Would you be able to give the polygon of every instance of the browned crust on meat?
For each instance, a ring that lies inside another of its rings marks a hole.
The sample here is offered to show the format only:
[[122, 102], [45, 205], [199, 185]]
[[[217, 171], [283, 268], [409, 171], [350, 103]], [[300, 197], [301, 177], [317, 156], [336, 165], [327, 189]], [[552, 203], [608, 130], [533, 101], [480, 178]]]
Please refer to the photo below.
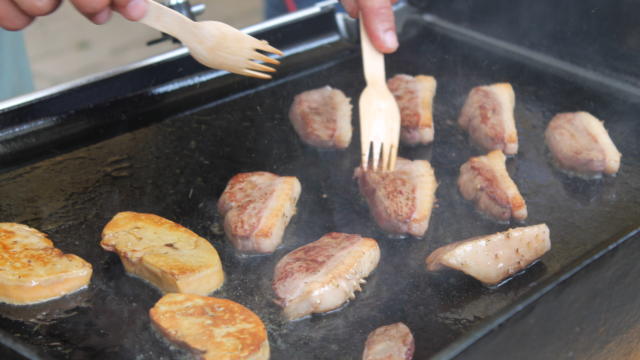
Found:
[[[501, 221], [506, 221], [513, 217], [518, 220], [523, 220], [527, 217], [526, 210], [526, 205], [524, 199], [519, 192], [516, 185], [510, 177], [503, 165], [506, 159], [500, 150], [495, 150], [484, 156], [473, 157], [460, 167], [460, 175], [458, 179], [458, 186], [463, 197], [474, 202], [478, 210]], [[477, 183], [477, 187], [473, 188], [468, 185], [472, 182]], [[507, 187], [514, 192], [510, 195], [505, 187]], [[499, 164], [500, 166], [491, 166], [490, 164]], [[487, 198], [490, 202], [486, 202]]]
[[418, 75], [414, 77], [404, 74], [398, 74], [388, 80], [387, 85], [398, 103], [401, 115], [401, 138], [404, 143], [409, 145], [422, 144], [427, 144], [433, 141], [434, 132], [433, 119], [433, 98], [435, 94], [437, 85], [435, 78], [424, 75]]
[[[499, 144], [505, 140], [505, 132], [504, 127], [500, 126], [496, 127], [491, 127], [489, 126], [499, 104], [493, 92], [484, 88], [473, 88], [471, 96], [479, 97], [485, 99], [486, 102], [481, 103], [478, 108], [479, 123], [485, 126], [486, 131], [484, 134], [490, 137], [493, 144]], [[471, 126], [471, 120], [467, 123]]]
[[403, 223], [411, 221], [416, 209], [416, 203], [414, 198], [415, 188], [416, 185], [404, 177], [399, 177], [389, 171], [389, 173], [371, 174], [371, 176], [379, 176], [379, 186], [374, 188], [365, 186], [366, 192], [373, 194], [377, 193], [387, 200], [383, 205], [387, 217]]
[[263, 323], [257, 315], [245, 307], [231, 300], [187, 294], [177, 294], [171, 293], [162, 297], [149, 312], [153, 326], [171, 342], [190, 351], [199, 359], [208, 360], [265, 360], [269, 358], [269, 346], [266, 329]]
[[52, 241], [44, 234], [25, 225], [13, 223], [0, 223], [0, 302], [4, 302], [19, 305], [41, 302], [57, 298], [76, 291], [88, 285], [92, 274], [92, 265], [77, 256], [72, 254], [66, 254], [54, 247]]
[[411, 161], [403, 158], [398, 158], [395, 171], [385, 173], [365, 171], [358, 167], [353, 175], [358, 179], [360, 190], [367, 201], [372, 215], [383, 230], [400, 234], [407, 233], [418, 237], [423, 236], [427, 229], [429, 220], [435, 199], [437, 184], [433, 169], [428, 161], [422, 160]]
[[[469, 171], [475, 174], [479, 178], [481, 179], [482, 183], [477, 190], [477, 193], [472, 197], [465, 196], [465, 199], [478, 202], [480, 197], [484, 195], [490, 198], [493, 204], [501, 208], [504, 215], [498, 216], [501, 220], [505, 220], [511, 217], [511, 202], [508, 196], [499, 185], [499, 181], [496, 177], [495, 172], [483, 165], [478, 163], [477, 159], [474, 158], [469, 161], [468, 167], [461, 168], [461, 172], [465, 171]], [[486, 213], [487, 209], [480, 209]]]
[[371, 332], [368, 336], [366, 341], [362, 359], [365, 360], [412, 360], [415, 348], [415, 344], [413, 336], [409, 328], [403, 322], [399, 322], [389, 325], [380, 327]]
[[218, 202], [218, 209], [221, 215], [225, 217], [224, 225], [226, 234], [238, 251], [248, 252], [271, 253], [281, 243], [284, 230], [296, 210], [295, 206], [300, 194], [301, 186], [297, 178], [288, 176], [280, 176], [267, 172], [251, 172], [236, 174], [229, 182]]
[[470, 139], [476, 144], [487, 150], [501, 150], [506, 154], [513, 155], [517, 153], [518, 147], [518, 139], [513, 116], [515, 97], [512, 86], [508, 83], [499, 83], [490, 85], [475, 87], [470, 92], [461, 112], [458, 122], [463, 129], [469, 132]]
[[[272, 286], [276, 295], [275, 302], [284, 308], [286, 316], [290, 319], [295, 319], [312, 313], [330, 311], [340, 306], [350, 298], [355, 298], [355, 292], [361, 290], [360, 285], [362, 281], [378, 264], [380, 252], [377, 242], [373, 239], [350, 234], [338, 233], [328, 233], [318, 240], [297, 249], [284, 256], [276, 265]], [[329, 300], [323, 296], [328, 296]]]
[[218, 253], [210, 243], [190, 230], [169, 220], [153, 214], [130, 212], [119, 212], [103, 229], [101, 245], [105, 250], [115, 252], [119, 255], [127, 272], [140, 277], [150, 282], [164, 292], [180, 292], [204, 295], [208, 294], [219, 288], [225, 279]]
[[[237, 174], [230, 179], [218, 203], [219, 212], [224, 216], [232, 210], [242, 214], [247, 213], [250, 207], [258, 205], [259, 209], [256, 212], [255, 216], [239, 216], [235, 222], [229, 228], [235, 237], [249, 237], [257, 231], [260, 224], [262, 211], [266, 208], [268, 199], [275, 191], [274, 182], [278, 179], [277, 175], [267, 172], [249, 172]], [[255, 183], [253, 179], [260, 176], [265, 177], [269, 180], [269, 184], [264, 185]]]
[[433, 128], [433, 98], [435, 95], [435, 90], [437, 86], [437, 83], [434, 77], [430, 76], [422, 75], [417, 75], [415, 78], [421, 91], [420, 92], [420, 106], [421, 112], [420, 121], [418, 127], [421, 128]]
[[[377, 243], [374, 239], [368, 238], [364, 238], [359, 235], [332, 232], [325, 235], [319, 240], [296, 249], [286, 255], [277, 265], [273, 282], [276, 289], [278, 289], [277, 285], [292, 278], [294, 274], [316, 274], [333, 258], [340, 255], [340, 249], [347, 249], [359, 243], [373, 247], [377, 247]], [[278, 301], [284, 306], [286, 303], [283, 295]], [[279, 290], [275, 292], [279, 295]]]
[[309, 90], [296, 95], [289, 111], [289, 118], [295, 130], [304, 142], [310, 145], [323, 148], [334, 148], [343, 149], [349, 146], [351, 138], [351, 108], [350, 99], [340, 90], [325, 86], [325, 87]]

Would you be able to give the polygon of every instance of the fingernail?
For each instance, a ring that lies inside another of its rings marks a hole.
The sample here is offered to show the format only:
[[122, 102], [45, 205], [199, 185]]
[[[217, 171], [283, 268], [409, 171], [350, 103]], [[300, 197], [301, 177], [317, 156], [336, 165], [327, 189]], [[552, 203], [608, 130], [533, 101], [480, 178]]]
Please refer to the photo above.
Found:
[[125, 10], [126, 14], [122, 14], [130, 20], [135, 21], [139, 20], [143, 18], [147, 11], [147, 4], [145, 0], [131, 0], [127, 5]]
[[112, 13], [110, 8], [106, 8], [101, 11], [95, 15], [91, 17], [91, 21], [99, 25], [106, 23], [110, 18]]
[[382, 39], [384, 43], [384, 44], [389, 50], [394, 51], [397, 49], [398, 45], [397, 35], [396, 35], [395, 31], [389, 30], [384, 32]]

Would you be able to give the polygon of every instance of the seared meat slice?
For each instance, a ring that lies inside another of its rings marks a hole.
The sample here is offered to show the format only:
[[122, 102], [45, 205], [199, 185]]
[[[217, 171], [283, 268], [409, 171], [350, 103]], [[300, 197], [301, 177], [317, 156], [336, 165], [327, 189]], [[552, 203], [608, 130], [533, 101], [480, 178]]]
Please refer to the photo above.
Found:
[[412, 360], [415, 347], [414, 339], [410, 329], [404, 324], [400, 322], [380, 327], [369, 334], [366, 341], [362, 360]]
[[310, 145], [322, 148], [334, 148], [343, 149], [349, 146], [352, 135], [352, 106], [348, 97], [340, 90], [327, 86], [320, 88], [306, 91], [296, 96], [289, 112], [289, 118], [296, 131], [303, 141]]
[[546, 141], [558, 166], [565, 170], [588, 176], [599, 175], [603, 173], [610, 175], [617, 173], [619, 168], [621, 155], [612, 141], [602, 122], [587, 112], [559, 113], [550, 122], [545, 132]]
[[402, 142], [409, 145], [424, 144], [428, 144], [432, 142], [434, 137], [434, 129], [432, 113], [432, 103], [435, 95], [437, 84], [434, 77], [422, 75], [412, 76], [403, 74], [399, 74], [388, 80], [387, 85], [397, 101], [401, 115], [401, 138]]
[[284, 231], [291, 218], [295, 214], [297, 201], [301, 191], [301, 185], [297, 178], [285, 176], [281, 177], [267, 172], [252, 172], [237, 174], [230, 180], [218, 203], [218, 210], [224, 218], [224, 229], [228, 237], [237, 250], [243, 252], [272, 253], [282, 241]]
[[132, 212], [121, 212], [116, 214], [103, 229], [100, 245], [104, 249], [118, 254], [127, 273], [142, 278], [160, 289], [164, 293], [173, 292], [206, 295], [222, 286], [224, 279], [224, 274], [219, 256], [215, 248], [206, 240], [185, 227], [157, 215]]
[[360, 191], [367, 201], [372, 215], [382, 229], [391, 233], [402, 234], [406, 233], [418, 237], [423, 236], [428, 227], [429, 220], [435, 199], [437, 184], [433, 170], [428, 161], [422, 160], [412, 161], [398, 157], [395, 171], [385, 173], [357, 168], [354, 175], [358, 180]]
[[43, 233], [26, 225], [15, 223], [0, 223], [0, 302], [16, 305], [32, 304], [46, 301], [64, 296], [84, 288], [89, 284], [92, 274], [92, 265], [83, 259], [73, 254], [67, 254], [56, 248], [51, 240]]
[[550, 248], [549, 229], [545, 223], [536, 225], [516, 228], [490, 235], [480, 236], [457, 242], [438, 248], [426, 258], [427, 270], [436, 272], [446, 266], [463, 272], [486, 284], [494, 285], [524, 269], [547, 252]]
[[192, 354], [192, 359], [207, 360], [268, 360], [270, 355], [270, 349], [265, 325], [259, 317], [249, 309], [231, 300], [187, 294], [170, 293], [163, 296], [149, 311], [152, 326], [164, 337], [175, 346], [180, 347]]
[[301, 247], [284, 256], [276, 266], [272, 286], [277, 297], [275, 302], [284, 308], [285, 316], [291, 320], [303, 317], [312, 313], [321, 313], [336, 309], [348, 300], [355, 298], [355, 291], [361, 291], [360, 284], [365, 283], [364, 279], [373, 271], [379, 262], [380, 250], [377, 243], [374, 239], [342, 233], [329, 233], [316, 241]]
[[518, 150], [518, 140], [514, 117], [515, 96], [512, 86], [508, 83], [499, 83], [491, 85], [475, 87], [470, 92], [458, 120], [461, 127], [468, 132], [472, 141], [487, 150], [501, 150], [508, 155], [515, 155]]
[[461, 166], [458, 181], [459, 190], [465, 199], [474, 201], [477, 210], [499, 221], [507, 221], [511, 218], [518, 220], [524, 220], [527, 216], [526, 204], [517, 187], [507, 172], [505, 164], [506, 158], [501, 150], [495, 150], [484, 156], [473, 157]]

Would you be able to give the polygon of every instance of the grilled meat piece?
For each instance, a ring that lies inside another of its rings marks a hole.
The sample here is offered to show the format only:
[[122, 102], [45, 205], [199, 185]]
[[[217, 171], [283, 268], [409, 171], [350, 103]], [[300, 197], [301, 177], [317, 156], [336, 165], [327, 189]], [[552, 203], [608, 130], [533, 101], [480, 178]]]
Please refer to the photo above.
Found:
[[436, 90], [437, 84], [434, 77], [422, 75], [418, 75], [414, 77], [404, 74], [398, 74], [387, 81], [387, 85], [397, 101], [401, 115], [401, 141], [406, 145], [427, 144], [432, 143], [434, 136], [434, 128], [432, 112], [432, 105]]
[[297, 178], [293, 177], [281, 176], [266, 172], [249, 172], [235, 175], [228, 183], [218, 202], [218, 210], [224, 218], [224, 228], [228, 238], [238, 251], [254, 253], [272, 253], [282, 241], [285, 228], [296, 211], [296, 204], [301, 191], [301, 185]]
[[89, 284], [92, 273], [92, 265], [74, 254], [65, 254], [60, 250], [54, 247], [52, 241], [47, 238], [45, 234], [25, 225], [14, 223], [0, 223], [0, 301], [16, 305], [31, 304], [45, 301], [60, 297], [84, 288]]
[[414, 339], [410, 329], [403, 323], [399, 322], [397, 323], [380, 327], [369, 334], [366, 341], [362, 360], [412, 360], [415, 347]]
[[518, 150], [518, 140], [514, 117], [515, 97], [512, 86], [508, 83], [500, 83], [491, 85], [475, 87], [471, 90], [460, 114], [458, 122], [462, 128], [468, 132], [472, 141], [487, 150], [501, 150], [508, 155], [515, 155]]
[[203, 295], [207, 295], [220, 287], [225, 279], [219, 255], [213, 246], [207, 241], [183, 226], [156, 215], [132, 212], [119, 212], [103, 229], [101, 245], [105, 250], [114, 252], [118, 254], [127, 272], [146, 280], [164, 292], [176, 292]]
[[231, 300], [187, 294], [181, 294], [171, 293], [164, 296], [150, 309], [149, 313], [153, 327], [168, 340], [176, 345], [184, 348], [193, 354], [195, 358], [205, 360], [269, 360], [270, 349], [265, 325], [257, 315], [245, 307]]
[[336, 309], [348, 300], [355, 298], [355, 291], [360, 291], [365, 278], [373, 271], [379, 262], [380, 250], [377, 243], [374, 239], [342, 233], [328, 233], [318, 240], [301, 247], [284, 256], [276, 266], [272, 286], [277, 297], [275, 302], [283, 307], [285, 316], [291, 320], [303, 317], [312, 313], [321, 313]]
[[512, 218], [522, 221], [527, 217], [527, 210], [525, 202], [516, 185], [510, 177], [505, 166], [506, 156], [499, 150], [495, 150], [484, 156], [473, 157], [461, 166], [458, 181], [458, 186], [461, 193], [466, 200], [472, 200], [475, 204], [477, 210], [499, 221], [508, 221]]
[[428, 227], [429, 220], [435, 199], [437, 184], [433, 170], [429, 162], [424, 160], [412, 161], [398, 157], [395, 170], [391, 172], [382, 173], [369, 170], [365, 171], [361, 168], [357, 168], [354, 175], [358, 180], [360, 191], [367, 201], [372, 215], [380, 227], [387, 232], [398, 234], [408, 234], [419, 237], [424, 235]]
[[310, 145], [322, 148], [332, 148], [343, 149], [349, 146], [352, 135], [352, 106], [348, 97], [340, 90], [327, 86], [320, 88], [306, 91], [296, 96], [289, 112], [289, 118], [294, 128], [303, 141]]
[[545, 132], [546, 143], [549, 147], [557, 165], [562, 169], [582, 175], [589, 176], [599, 175], [603, 173], [610, 175], [616, 174], [619, 168], [621, 155], [609, 136], [602, 122], [587, 112], [559, 113], [550, 122]]
[[427, 270], [436, 271], [446, 267], [462, 271], [467, 274], [488, 285], [494, 285], [524, 269], [544, 254], [550, 249], [549, 229], [545, 223], [536, 225], [511, 229], [504, 232], [488, 235], [475, 237], [438, 248], [426, 258]]

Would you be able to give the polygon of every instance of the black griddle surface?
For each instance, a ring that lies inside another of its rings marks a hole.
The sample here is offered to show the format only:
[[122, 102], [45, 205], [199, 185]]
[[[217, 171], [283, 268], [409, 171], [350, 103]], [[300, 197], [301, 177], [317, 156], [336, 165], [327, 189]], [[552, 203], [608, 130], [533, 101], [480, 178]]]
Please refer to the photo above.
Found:
[[[357, 54], [309, 65], [309, 73], [276, 82], [264, 88], [207, 107], [207, 95], [201, 95], [203, 107], [190, 113], [163, 119], [149, 126], [0, 174], [0, 220], [24, 223], [48, 233], [58, 248], [76, 254], [93, 263], [94, 273], [90, 288], [56, 301], [28, 307], [0, 306], [0, 335], [15, 340], [35, 357], [65, 359], [168, 359], [184, 356], [161, 341], [151, 330], [147, 312], [162, 295], [150, 285], [126, 275], [117, 256], [99, 248], [101, 230], [115, 213], [127, 210], [154, 213], [184, 225], [210, 241], [220, 253], [226, 276], [225, 285], [211, 296], [230, 298], [257, 312], [268, 328], [272, 359], [359, 359], [367, 334], [377, 327], [402, 320], [415, 333], [416, 359], [427, 358], [447, 348], [554, 281], [595, 252], [640, 225], [640, 146], [639, 101], [591, 88], [578, 79], [542, 69], [524, 59], [518, 59], [438, 33], [423, 24], [413, 23], [398, 53], [387, 57], [387, 73], [430, 74], [439, 82], [434, 111], [436, 139], [431, 146], [400, 149], [403, 157], [431, 160], [439, 183], [437, 203], [424, 239], [388, 237], [377, 228], [351, 177], [358, 162], [359, 132], [355, 132], [351, 146], [345, 151], [320, 151], [303, 145], [288, 122], [287, 111], [295, 93], [329, 84], [344, 91], [355, 103], [364, 85]], [[520, 153], [506, 164], [527, 203], [529, 215], [524, 225], [546, 222], [551, 229], [552, 249], [537, 264], [499, 288], [491, 289], [453, 270], [430, 274], [424, 270], [424, 258], [437, 247], [465, 238], [500, 231], [519, 224], [496, 224], [478, 215], [456, 190], [458, 166], [480, 151], [470, 146], [463, 132], [456, 125], [457, 116], [469, 90], [474, 86], [504, 81], [512, 83], [516, 94], [516, 120], [520, 141]], [[357, 233], [378, 239], [383, 253], [379, 265], [355, 300], [337, 311], [292, 322], [284, 321], [272, 299], [271, 280], [275, 263], [288, 252], [331, 231]], [[297, 213], [286, 231], [282, 246], [270, 256], [239, 256], [225, 239], [215, 205], [228, 180], [237, 172], [266, 171], [298, 177], [303, 187]], [[543, 131], [554, 113], [587, 110], [602, 120], [623, 156], [619, 175], [590, 181], [567, 177], [552, 167], [544, 141]], [[357, 130], [358, 119], [355, 107], [354, 126]]]

